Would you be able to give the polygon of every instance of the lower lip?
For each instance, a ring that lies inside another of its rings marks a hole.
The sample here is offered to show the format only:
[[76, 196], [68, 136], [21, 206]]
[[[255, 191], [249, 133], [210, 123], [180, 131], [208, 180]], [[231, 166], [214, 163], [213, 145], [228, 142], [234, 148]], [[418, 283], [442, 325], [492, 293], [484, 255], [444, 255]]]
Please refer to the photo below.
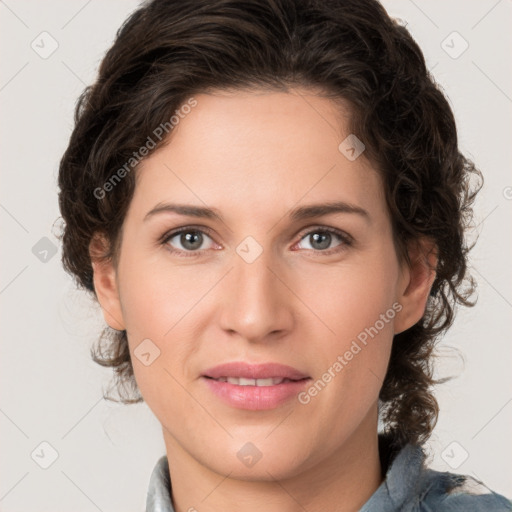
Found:
[[225, 382], [218, 381], [211, 378], [202, 377], [211, 390], [223, 401], [233, 407], [248, 410], [266, 410], [278, 407], [299, 394], [305, 387], [310, 380], [309, 378], [297, 381], [284, 382], [280, 384], [269, 386], [241, 386]]

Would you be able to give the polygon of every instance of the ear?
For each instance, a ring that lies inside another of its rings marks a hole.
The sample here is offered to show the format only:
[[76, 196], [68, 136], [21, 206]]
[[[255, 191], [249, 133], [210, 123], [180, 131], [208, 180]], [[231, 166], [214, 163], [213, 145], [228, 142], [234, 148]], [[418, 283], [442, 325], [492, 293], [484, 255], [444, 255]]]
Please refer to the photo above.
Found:
[[111, 259], [103, 256], [108, 253], [109, 244], [105, 236], [100, 233], [95, 233], [93, 236], [89, 245], [89, 253], [93, 270], [93, 282], [97, 298], [102, 310], [105, 321], [112, 328], [116, 330], [125, 330], [125, 326], [123, 318], [119, 293], [116, 277], [116, 270]]
[[410, 263], [404, 262], [402, 269], [402, 276], [400, 281], [399, 290], [400, 293], [397, 300], [402, 306], [402, 308], [395, 318], [395, 334], [402, 332], [413, 326], [423, 317], [426, 307], [431, 288], [436, 277], [436, 270], [438, 259], [437, 252], [437, 248], [434, 242], [426, 238], [424, 238], [419, 241], [415, 241], [410, 244], [408, 250]]

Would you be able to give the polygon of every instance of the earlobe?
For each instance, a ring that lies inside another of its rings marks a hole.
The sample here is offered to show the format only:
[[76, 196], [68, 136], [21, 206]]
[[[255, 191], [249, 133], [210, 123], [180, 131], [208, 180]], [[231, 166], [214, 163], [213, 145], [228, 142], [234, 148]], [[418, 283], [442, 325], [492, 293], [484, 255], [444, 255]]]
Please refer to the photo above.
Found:
[[97, 298], [102, 310], [105, 321], [112, 328], [116, 330], [125, 330], [125, 329], [116, 277], [116, 270], [111, 259], [102, 257], [107, 253], [108, 242], [103, 234], [95, 233], [89, 245], [89, 253], [93, 270], [93, 278], [94, 286]]
[[400, 294], [398, 300], [402, 306], [402, 310], [395, 318], [395, 334], [402, 332], [416, 324], [424, 315], [429, 294], [436, 277], [436, 270], [438, 259], [437, 248], [434, 242], [426, 238], [411, 243], [409, 249], [409, 254], [410, 264], [404, 263], [404, 267], [402, 271], [402, 279], [400, 283]]

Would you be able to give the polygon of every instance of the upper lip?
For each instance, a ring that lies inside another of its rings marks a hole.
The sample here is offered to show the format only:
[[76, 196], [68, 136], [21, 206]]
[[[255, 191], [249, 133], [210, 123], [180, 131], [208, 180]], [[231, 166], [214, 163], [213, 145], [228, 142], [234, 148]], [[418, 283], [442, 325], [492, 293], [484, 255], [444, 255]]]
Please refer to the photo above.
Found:
[[236, 362], [229, 362], [210, 368], [203, 373], [203, 376], [209, 377], [215, 379], [222, 377], [239, 377], [253, 379], [278, 378], [287, 378], [293, 380], [299, 380], [309, 377], [293, 367], [277, 363], [252, 364], [241, 361]]

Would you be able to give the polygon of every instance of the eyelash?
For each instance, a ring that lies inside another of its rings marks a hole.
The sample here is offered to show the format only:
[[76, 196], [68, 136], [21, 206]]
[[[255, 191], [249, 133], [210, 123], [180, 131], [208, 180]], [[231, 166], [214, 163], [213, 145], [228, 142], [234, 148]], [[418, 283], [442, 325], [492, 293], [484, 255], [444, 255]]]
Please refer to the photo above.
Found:
[[[331, 249], [322, 250], [308, 249], [307, 250], [320, 255], [329, 255], [343, 251], [352, 246], [354, 241], [352, 237], [346, 233], [337, 229], [324, 226], [317, 226], [300, 236], [299, 242], [314, 233], [328, 233], [336, 235], [340, 239], [341, 243], [337, 246]], [[185, 251], [173, 248], [169, 245], [169, 241], [176, 236], [182, 233], [191, 232], [205, 234], [212, 238], [212, 232], [208, 227], [185, 226], [166, 233], [161, 237], [160, 242], [163, 245], [172, 253], [181, 255], [185, 257], [194, 257], [209, 249], [205, 249], [193, 251]]]

